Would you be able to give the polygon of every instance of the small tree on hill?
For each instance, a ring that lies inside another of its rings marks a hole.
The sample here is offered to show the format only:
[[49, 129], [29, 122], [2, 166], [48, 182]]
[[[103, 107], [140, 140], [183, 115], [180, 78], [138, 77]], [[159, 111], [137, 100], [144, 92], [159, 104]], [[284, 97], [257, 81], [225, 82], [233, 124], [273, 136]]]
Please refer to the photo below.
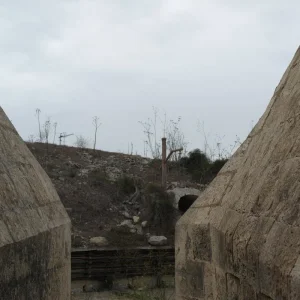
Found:
[[208, 155], [203, 152], [199, 149], [194, 149], [193, 151], [189, 152], [187, 156], [181, 158], [180, 162], [183, 167], [191, 174], [193, 179], [199, 182], [203, 183], [207, 183], [211, 181], [218, 173], [227, 161], [229, 159], [223, 158], [212, 161], [208, 156]]
[[95, 152], [97, 140], [97, 135], [98, 129], [101, 125], [101, 123], [99, 123], [99, 117], [95, 116], [93, 119], [93, 126], [95, 127], [94, 140], [94, 146], [93, 148]]
[[76, 147], [84, 149], [88, 147], [89, 143], [87, 139], [81, 135], [80, 136], [76, 136], [76, 140], [74, 144]]
[[41, 111], [38, 107], [36, 110], [36, 113], [38, 121], [39, 136], [40, 143], [41, 141], [42, 143], [42, 134], [40, 120], [40, 115]]
[[53, 139], [53, 144], [55, 144], [56, 135], [57, 131], [57, 127], [58, 123], [56, 121], [53, 125], [54, 130]]
[[[144, 127], [144, 133], [146, 137], [146, 141], [144, 141], [144, 153], [150, 151], [152, 158], [156, 159], [160, 159], [162, 157], [161, 146], [161, 138], [164, 137], [167, 139], [167, 147], [168, 153], [176, 149], [183, 148], [183, 152], [185, 155], [188, 142], [185, 141], [185, 137], [180, 128], [181, 116], [176, 121], [172, 120], [168, 120], [165, 112], [163, 119], [159, 115], [159, 110], [153, 106], [153, 118], [148, 118], [148, 120], [144, 122], [140, 121], [139, 123]], [[178, 161], [180, 157], [180, 153], [177, 153], [172, 156], [171, 160]], [[157, 124], [159, 120], [161, 124], [161, 128]]]

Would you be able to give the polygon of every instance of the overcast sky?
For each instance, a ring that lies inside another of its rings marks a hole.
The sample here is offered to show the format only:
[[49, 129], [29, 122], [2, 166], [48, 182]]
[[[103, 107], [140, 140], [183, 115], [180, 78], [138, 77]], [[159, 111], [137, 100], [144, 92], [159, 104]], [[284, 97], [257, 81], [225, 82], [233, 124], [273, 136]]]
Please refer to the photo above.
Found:
[[[170, 119], [182, 118], [182, 128], [191, 149], [203, 146], [203, 137], [197, 130], [197, 122], [203, 123], [212, 143], [220, 135], [224, 148], [233, 144], [237, 135], [242, 141], [264, 111], [283, 73], [299, 45], [300, 11], [300, 2], [295, 0], [286, 1], [262, 0], [118, 0], [54, 0], [2, 1], [0, 5], [0, 103], [23, 138], [27, 139], [30, 134], [39, 135], [35, 110], [40, 107], [43, 121], [48, 115], [53, 122], [58, 122], [58, 132], [67, 132], [93, 139], [92, 117], [98, 115], [102, 124], [99, 130], [98, 147], [105, 150], [127, 152], [129, 143], [133, 142], [134, 150], [142, 154], [145, 140], [142, 126], [137, 122], [147, 120], [152, 114], [152, 106], [156, 107]], [[70, 138], [69, 143], [73, 143], [75, 138]]]

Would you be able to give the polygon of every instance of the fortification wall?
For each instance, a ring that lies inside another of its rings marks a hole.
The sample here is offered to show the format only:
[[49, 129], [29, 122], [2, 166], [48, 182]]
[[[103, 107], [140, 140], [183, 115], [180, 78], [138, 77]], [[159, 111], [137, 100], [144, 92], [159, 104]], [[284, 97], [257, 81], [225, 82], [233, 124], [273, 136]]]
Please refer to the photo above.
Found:
[[177, 224], [176, 231], [176, 300], [220, 299], [265, 300], [285, 299], [294, 300], [300, 299], [300, 155], [300, 50], [299, 48], [276, 90], [266, 111], [244, 143], [225, 166], [209, 187], [205, 190]]
[[70, 233], [70, 220], [50, 180], [26, 146], [0, 107], [0, 264], [1, 268], [0, 277], [0, 299], [15, 300], [70, 300], [70, 252], [71, 248]]

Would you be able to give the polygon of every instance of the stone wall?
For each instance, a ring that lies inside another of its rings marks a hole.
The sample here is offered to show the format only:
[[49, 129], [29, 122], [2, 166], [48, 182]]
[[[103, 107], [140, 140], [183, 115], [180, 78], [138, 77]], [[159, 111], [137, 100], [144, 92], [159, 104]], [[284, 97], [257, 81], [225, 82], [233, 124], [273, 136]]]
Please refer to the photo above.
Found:
[[211, 184], [200, 196], [178, 223], [176, 229], [176, 300], [184, 300], [216, 299], [221, 300], [271, 300], [284, 299], [295, 300], [300, 299], [300, 48], [296, 54], [277, 88], [266, 111], [249, 136]]
[[1, 269], [0, 276], [0, 299], [11, 300], [70, 300], [70, 221], [60, 200], [50, 180], [21, 139], [0, 107], [0, 265]]

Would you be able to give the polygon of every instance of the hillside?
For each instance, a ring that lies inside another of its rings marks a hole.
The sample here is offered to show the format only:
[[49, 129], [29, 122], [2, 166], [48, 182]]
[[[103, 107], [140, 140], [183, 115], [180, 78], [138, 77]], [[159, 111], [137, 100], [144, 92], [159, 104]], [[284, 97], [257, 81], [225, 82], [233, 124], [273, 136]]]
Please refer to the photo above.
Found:
[[[92, 237], [106, 237], [110, 246], [146, 245], [149, 234], [163, 235], [167, 236], [169, 244], [173, 243], [174, 225], [179, 216], [179, 212], [170, 211], [167, 215], [156, 206], [152, 208], [146, 192], [148, 186], [156, 187], [160, 185], [160, 161], [150, 159], [139, 156], [90, 150], [71, 147], [52, 145], [47, 146], [39, 143], [27, 143], [29, 148], [50, 177], [72, 221], [73, 227], [72, 239], [73, 247], [85, 247], [92, 246], [89, 242]], [[185, 170], [174, 163], [169, 163], [168, 182], [170, 186], [190, 187], [199, 188], [200, 186], [193, 182]], [[162, 223], [158, 224], [156, 214], [164, 213]], [[133, 216], [137, 216], [137, 224], [134, 228], [130, 223]], [[144, 221], [148, 221], [147, 226], [138, 225]], [[172, 221], [168, 216], [172, 215]], [[153, 219], [153, 209], [155, 214]], [[163, 207], [162, 209], [171, 209]], [[117, 226], [121, 224], [125, 226]]]

